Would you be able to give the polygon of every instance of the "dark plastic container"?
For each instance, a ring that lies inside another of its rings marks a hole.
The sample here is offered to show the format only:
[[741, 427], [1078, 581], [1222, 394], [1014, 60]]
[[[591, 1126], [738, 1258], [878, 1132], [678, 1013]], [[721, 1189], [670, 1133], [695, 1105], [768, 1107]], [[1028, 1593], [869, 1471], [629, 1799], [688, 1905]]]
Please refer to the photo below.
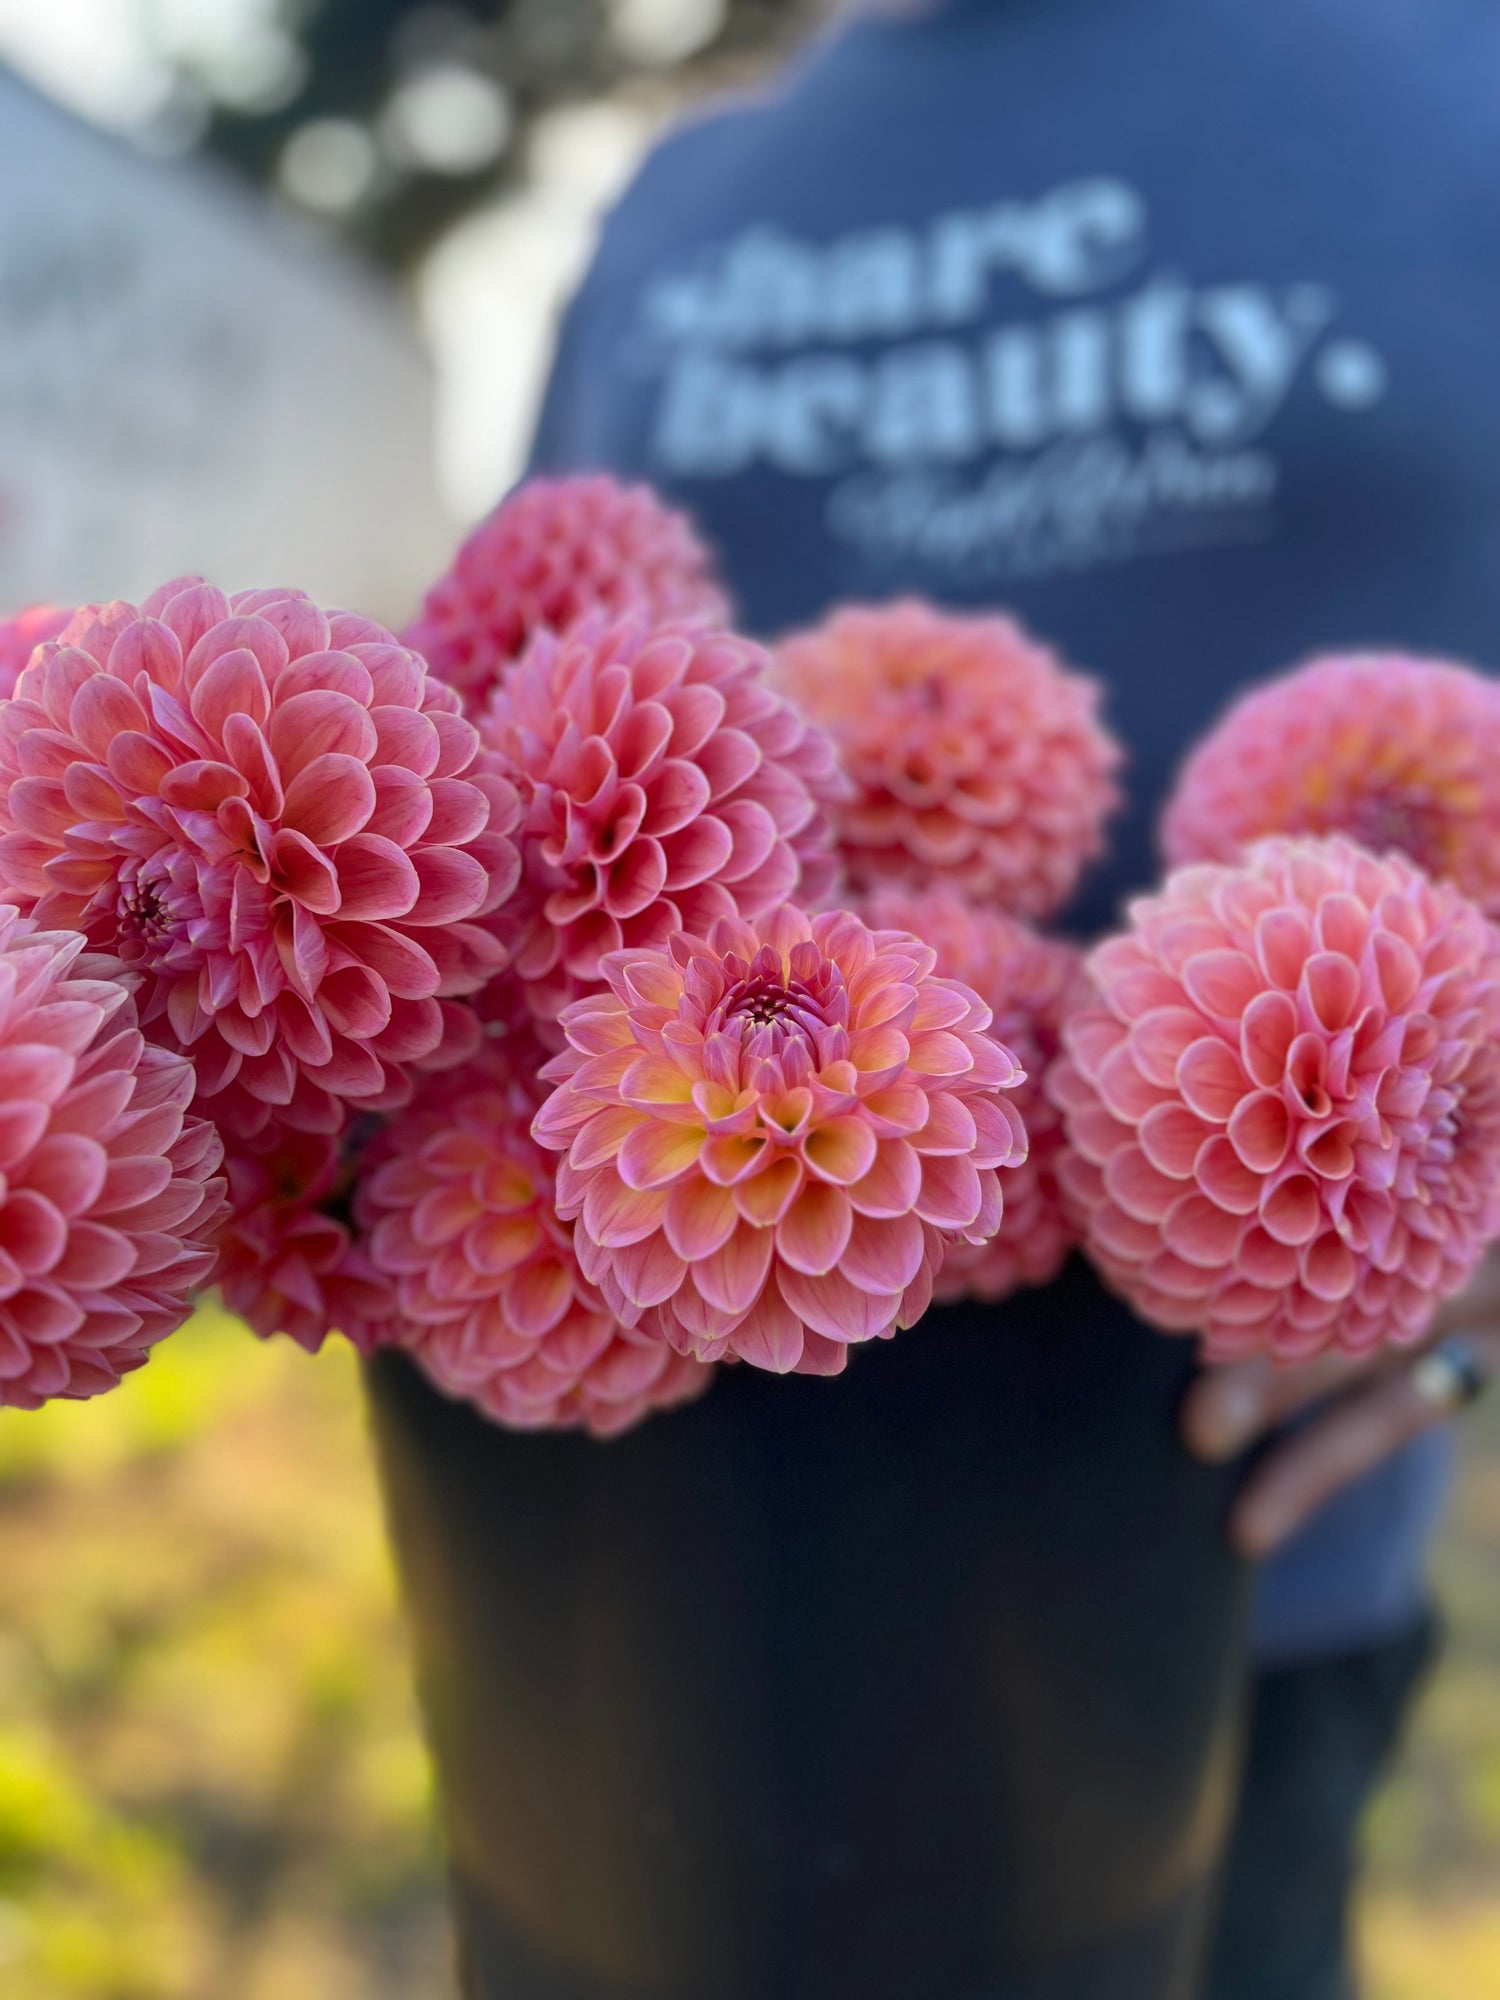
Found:
[[1238, 1769], [1244, 1575], [1226, 1552], [1221, 1526], [1230, 1476], [1191, 1463], [1172, 1430], [1189, 1352], [1138, 1328], [1078, 1269], [1022, 1307], [937, 1309], [915, 1330], [856, 1354], [839, 1382], [726, 1370], [705, 1400], [612, 1442], [504, 1433], [434, 1393], [402, 1358], [384, 1357], [369, 1372], [375, 1428], [445, 1812], [464, 1991], [473, 2000], [1188, 2000], [1195, 1992]]

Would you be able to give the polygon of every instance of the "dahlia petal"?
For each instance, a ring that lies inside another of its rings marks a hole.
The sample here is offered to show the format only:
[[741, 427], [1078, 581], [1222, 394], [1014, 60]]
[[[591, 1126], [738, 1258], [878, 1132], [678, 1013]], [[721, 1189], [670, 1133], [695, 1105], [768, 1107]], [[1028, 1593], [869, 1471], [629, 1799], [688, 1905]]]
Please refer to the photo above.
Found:
[[[662, 1222], [668, 1243], [679, 1258], [695, 1264], [717, 1252], [733, 1235], [741, 1209], [737, 1204], [736, 1191], [693, 1177], [680, 1180], [670, 1190]], [[748, 1189], [758, 1187], [766, 1177], [762, 1175], [739, 1190], [740, 1200]], [[786, 1166], [796, 1169], [793, 1162], [782, 1162]]]
[[840, 1344], [856, 1343], [881, 1336], [892, 1327], [900, 1301], [891, 1297], [877, 1298], [858, 1290], [842, 1272], [836, 1270], [821, 1276], [810, 1276], [785, 1266], [778, 1266], [776, 1280], [782, 1299], [810, 1330]]
[[740, 1222], [725, 1243], [708, 1257], [694, 1262], [693, 1279], [701, 1298], [728, 1315], [740, 1315], [748, 1311], [765, 1284], [771, 1263], [775, 1232]]
[[1234, 1261], [1244, 1230], [1242, 1219], [1218, 1207], [1205, 1196], [1196, 1192], [1184, 1195], [1167, 1213], [1162, 1222], [1162, 1237], [1168, 1248], [1185, 1263], [1211, 1271], [1221, 1271]]
[[1156, 1107], [1143, 1119], [1139, 1128], [1139, 1145], [1150, 1163], [1161, 1172], [1177, 1179], [1185, 1180], [1194, 1176], [1199, 1155], [1212, 1136], [1212, 1129], [1184, 1105], [1167, 1103]]
[[831, 1377], [844, 1373], [847, 1364], [848, 1350], [846, 1346], [831, 1341], [809, 1329], [802, 1329], [802, 1353], [795, 1366], [795, 1373]]
[[1347, 1025], [1359, 1003], [1360, 981], [1357, 967], [1343, 956], [1325, 952], [1311, 956], [1303, 968], [1300, 991], [1315, 1020], [1325, 1029], [1334, 1032]]
[[1183, 983], [1188, 996], [1203, 1013], [1217, 1019], [1238, 1023], [1246, 1008], [1262, 989], [1262, 976], [1257, 966], [1245, 953], [1232, 950], [1213, 950], [1199, 953], [1189, 960], [1183, 972]]
[[1268, 1185], [1260, 1200], [1260, 1220], [1267, 1233], [1282, 1243], [1299, 1244], [1310, 1241], [1319, 1229], [1320, 1207], [1315, 1182], [1304, 1174], [1294, 1174], [1276, 1183]]
[[979, 1216], [983, 1195], [979, 1173], [970, 1159], [943, 1155], [922, 1157], [922, 1186], [913, 1213], [938, 1229], [963, 1230]]
[[572, 1282], [562, 1262], [542, 1259], [528, 1264], [512, 1278], [505, 1291], [506, 1309], [517, 1329], [529, 1338], [538, 1339], [558, 1326], [572, 1301]]
[[911, 1214], [877, 1221], [862, 1215], [855, 1215], [846, 1249], [841, 1258], [841, 1269], [852, 1285], [876, 1298], [886, 1298], [903, 1293], [918, 1275], [925, 1253], [925, 1241], [920, 1221]]
[[595, 1242], [604, 1247], [623, 1247], [644, 1237], [660, 1226], [666, 1198], [659, 1188], [641, 1191], [631, 1190], [618, 1180], [608, 1181], [596, 1176], [589, 1184], [581, 1216], [584, 1232]]
[[1112, 1198], [1125, 1213], [1143, 1222], [1159, 1223], [1181, 1194], [1181, 1184], [1154, 1168], [1138, 1146], [1128, 1146], [1116, 1152], [1105, 1167], [1104, 1182]]
[[852, 1204], [860, 1213], [877, 1218], [896, 1216], [914, 1209], [922, 1184], [922, 1162], [914, 1148], [902, 1139], [880, 1141], [871, 1167], [861, 1179], [850, 1186], [849, 1193]]
[[620, 1146], [616, 1164], [621, 1179], [628, 1188], [653, 1188], [667, 1185], [696, 1166], [704, 1144], [702, 1127], [658, 1123], [644, 1119], [632, 1128]]
[[24, 1042], [0, 1048], [0, 1097], [11, 1103], [29, 1100], [43, 1107], [55, 1104], [74, 1077], [75, 1063], [70, 1051], [42, 1043]]
[[347, 754], [327, 753], [309, 761], [287, 786], [281, 813], [283, 825], [294, 829], [321, 848], [346, 841], [366, 826], [376, 806], [376, 792], [372, 776], [363, 762]]
[[801, 1143], [801, 1156], [811, 1172], [822, 1180], [849, 1187], [864, 1181], [875, 1165], [879, 1149], [875, 1136], [867, 1122], [860, 1117], [836, 1117], [805, 1136]]
[[1211, 1037], [1206, 1037], [1190, 1045], [1178, 1063], [1178, 1084], [1184, 1101], [1195, 1114], [1213, 1124], [1225, 1124], [1234, 1113], [1246, 1089], [1246, 1080], [1235, 1055], [1225, 1044]]
[[799, 1197], [806, 1182], [801, 1160], [794, 1155], [782, 1155], [763, 1164], [759, 1171], [736, 1181], [728, 1191], [737, 1213], [754, 1226], [768, 1228], [781, 1220]]
[[775, 1229], [775, 1246], [778, 1257], [793, 1268], [814, 1275], [827, 1272], [839, 1264], [849, 1243], [854, 1214], [842, 1189], [818, 1181], [807, 1185]]
[[[802, 1369], [808, 1337], [800, 1320], [774, 1287], [768, 1285], [736, 1328], [734, 1338], [736, 1353], [751, 1365], [777, 1374]], [[820, 1368], [815, 1372], [836, 1372], [830, 1369]]]

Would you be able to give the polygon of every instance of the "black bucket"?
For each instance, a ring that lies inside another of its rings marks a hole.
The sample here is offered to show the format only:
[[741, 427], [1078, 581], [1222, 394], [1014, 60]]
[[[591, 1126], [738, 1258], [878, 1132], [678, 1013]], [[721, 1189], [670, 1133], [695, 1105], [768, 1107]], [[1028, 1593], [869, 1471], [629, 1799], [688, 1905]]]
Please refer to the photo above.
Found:
[[1232, 1807], [1239, 1752], [1245, 1577], [1222, 1539], [1230, 1475], [1193, 1464], [1173, 1429], [1190, 1353], [1139, 1328], [1076, 1266], [1048, 1291], [1003, 1306], [935, 1309], [917, 1329], [857, 1352], [837, 1382], [726, 1369], [706, 1399], [605, 1445], [574, 1435], [509, 1435], [434, 1393], [406, 1361], [387, 1355], [369, 1373], [383, 1475], [443, 1801], [464, 1987], [471, 2000], [1181, 2000], [1194, 1996]]

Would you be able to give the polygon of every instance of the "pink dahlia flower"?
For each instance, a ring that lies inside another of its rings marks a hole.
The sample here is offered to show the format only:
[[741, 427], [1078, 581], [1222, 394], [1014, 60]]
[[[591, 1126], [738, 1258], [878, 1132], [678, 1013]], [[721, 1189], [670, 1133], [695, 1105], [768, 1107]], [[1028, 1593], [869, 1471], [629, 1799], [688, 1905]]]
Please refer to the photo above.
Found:
[[517, 810], [513, 790], [492, 771], [452, 692], [379, 626], [278, 589], [229, 598], [198, 580], [167, 584], [138, 609], [123, 603], [80, 610], [59, 640], [40, 647], [0, 715], [0, 875], [41, 921], [76, 928], [147, 978], [140, 1013], [149, 1036], [190, 1050], [206, 1108], [227, 1130], [254, 1132], [276, 1111], [286, 1123], [334, 1131], [346, 1100], [381, 1109], [402, 1099], [409, 1067], [441, 1058], [444, 1039], [468, 1026], [449, 997], [474, 992], [503, 960], [497, 940], [478, 922], [513, 889], [520, 863], [506, 832]]
[[1189, 756], [1162, 822], [1163, 847], [1169, 862], [1232, 861], [1247, 842], [1271, 834], [1345, 834], [1371, 851], [1399, 850], [1430, 875], [1449, 878], [1492, 916], [1500, 915], [1500, 766], [1492, 752], [1500, 736], [1500, 685], [1460, 665], [1396, 654], [1325, 656], [1243, 697]]
[[310, 1353], [319, 1350], [330, 1331], [340, 1331], [364, 1354], [386, 1339], [395, 1307], [392, 1288], [351, 1240], [350, 1230], [337, 1212], [348, 1195], [339, 1136], [274, 1126], [230, 1148], [226, 1159], [230, 1212], [222, 1233], [215, 1276], [224, 1304], [262, 1337], [285, 1334]]
[[829, 729], [855, 795], [836, 815], [836, 829], [850, 881], [861, 890], [899, 879], [924, 887], [935, 877], [1011, 914], [1042, 920], [1066, 903], [1086, 863], [1101, 853], [1103, 823], [1119, 801], [1114, 779], [1121, 753], [1098, 718], [1096, 684], [1069, 670], [1013, 621], [999, 616], [955, 616], [912, 599], [882, 606], [838, 610], [821, 627], [785, 640], [776, 656], [779, 682], [812, 719]]
[[684, 515], [669, 508], [645, 485], [624, 486], [604, 474], [555, 480], [533, 479], [509, 496], [470, 534], [449, 571], [433, 586], [405, 638], [462, 695], [467, 712], [478, 716], [497, 682], [538, 630], [566, 636], [588, 613], [602, 612], [611, 618], [638, 606], [659, 622], [698, 620], [724, 624], [729, 604], [711, 575], [710, 559]]
[[223, 1209], [222, 1148], [210, 1124], [189, 1114], [193, 1074], [183, 1057], [145, 1044], [119, 963], [86, 955], [82, 936], [40, 930], [10, 906], [0, 906], [0, 1405], [34, 1409], [50, 1398], [87, 1398], [110, 1388], [187, 1318], [192, 1292], [206, 1281], [214, 1263], [213, 1235]]
[[996, 1302], [1021, 1287], [1047, 1284], [1057, 1275], [1078, 1239], [1058, 1182], [1057, 1165], [1064, 1145], [1061, 1116], [1044, 1089], [1046, 1073], [1059, 1054], [1062, 1026], [1069, 1012], [1091, 996], [1078, 949], [1065, 941], [1043, 937], [1018, 920], [973, 906], [949, 888], [917, 892], [896, 887], [875, 892], [862, 911], [876, 927], [913, 933], [936, 949], [938, 970], [972, 988], [994, 1015], [992, 1033], [1014, 1054], [1025, 1072], [1010, 1099], [1025, 1124], [1028, 1156], [1005, 1178], [1001, 1226], [987, 1244], [954, 1243], [948, 1250], [934, 1287], [934, 1298], [942, 1303], [967, 1297]]
[[515, 970], [534, 1013], [544, 1023], [601, 978], [601, 963], [611, 951], [662, 946], [679, 929], [703, 933], [722, 916], [757, 917], [795, 893], [816, 905], [834, 885], [835, 864], [824, 807], [843, 791], [831, 744], [769, 687], [763, 650], [733, 635], [703, 627], [659, 627], [637, 612], [612, 625], [589, 620], [567, 641], [542, 634], [493, 698], [480, 729], [520, 788], [524, 879], [514, 912]]
[[572, 1223], [559, 1220], [555, 1203], [556, 1162], [529, 1134], [536, 1106], [535, 1059], [491, 1048], [463, 1071], [433, 1081], [375, 1143], [360, 1179], [357, 1206], [371, 1260], [395, 1290], [398, 1318], [394, 1337], [439, 1388], [511, 1428], [580, 1427], [599, 1437], [622, 1432], [652, 1412], [685, 1403], [706, 1390], [713, 1371], [643, 1332], [622, 1326], [578, 1267]]
[[25, 608], [8, 618], [0, 618], [0, 699], [8, 699], [13, 695], [18, 677], [38, 644], [57, 637], [72, 616], [71, 610], [40, 602]]
[[759, 925], [724, 918], [706, 941], [678, 935], [669, 949], [618, 953], [606, 963], [607, 992], [578, 1001], [562, 1019], [570, 1047], [542, 1072], [559, 1084], [532, 1127], [543, 1144], [567, 1153], [557, 1175], [558, 1213], [578, 1221], [578, 1261], [620, 1317], [707, 1361], [730, 1356], [776, 1371], [839, 1372], [849, 1343], [887, 1335], [921, 1317], [948, 1241], [987, 1241], [1002, 1217], [998, 1169], [1025, 1156], [1023, 1122], [1003, 1094], [1021, 1079], [1011, 1053], [987, 1034], [991, 1012], [966, 985], [934, 975], [934, 950], [902, 932], [873, 932], [848, 912], [808, 916], [784, 906]]
[[1395, 854], [1379, 860], [1346, 840], [1268, 840], [1239, 866], [1188, 866], [1132, 909], [1130, 930], [1100, 945], [1089, 961], [1099, 1000], [1070, 1019], [1052, 1085], [1072, 1146], [1060, 1169], [1100, 1270], [1150, 1320], [1169, 1331], [1199, 1330], [1215, 1359], [1257, 1352], [1301, 1358], [1333, 1345], [1354, 1352], [1421, 1337], [1441, 1300], [1462, 1287], [1500, 1221], [1500, 939], [1475, 906]]

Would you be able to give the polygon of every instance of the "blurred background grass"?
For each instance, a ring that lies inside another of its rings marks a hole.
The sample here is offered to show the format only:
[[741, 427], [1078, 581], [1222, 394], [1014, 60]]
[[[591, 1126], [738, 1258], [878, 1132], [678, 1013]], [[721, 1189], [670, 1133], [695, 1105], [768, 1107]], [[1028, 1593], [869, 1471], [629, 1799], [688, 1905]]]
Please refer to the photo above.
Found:
[[[13, 2000], [427, 2000], [452, 1990], [425, 1764], [351, 1352], [337, 1342], [314, 1364], [288, 1343], [259, 1344], [220, 1313], [205, 1312], [116, 1394], [91, 1404], [0, 1415], [0, 1992]], [[1374, 1819], [1364, 1927], [1371, 2000], [1494, 2000], [1500, 1985], [1500, 1591], [1500, 1403], [1491, 1403], [1469, 1427], [1463, 1479], [1438, 1564], [1450, 1644], [1398, 1773]]]

